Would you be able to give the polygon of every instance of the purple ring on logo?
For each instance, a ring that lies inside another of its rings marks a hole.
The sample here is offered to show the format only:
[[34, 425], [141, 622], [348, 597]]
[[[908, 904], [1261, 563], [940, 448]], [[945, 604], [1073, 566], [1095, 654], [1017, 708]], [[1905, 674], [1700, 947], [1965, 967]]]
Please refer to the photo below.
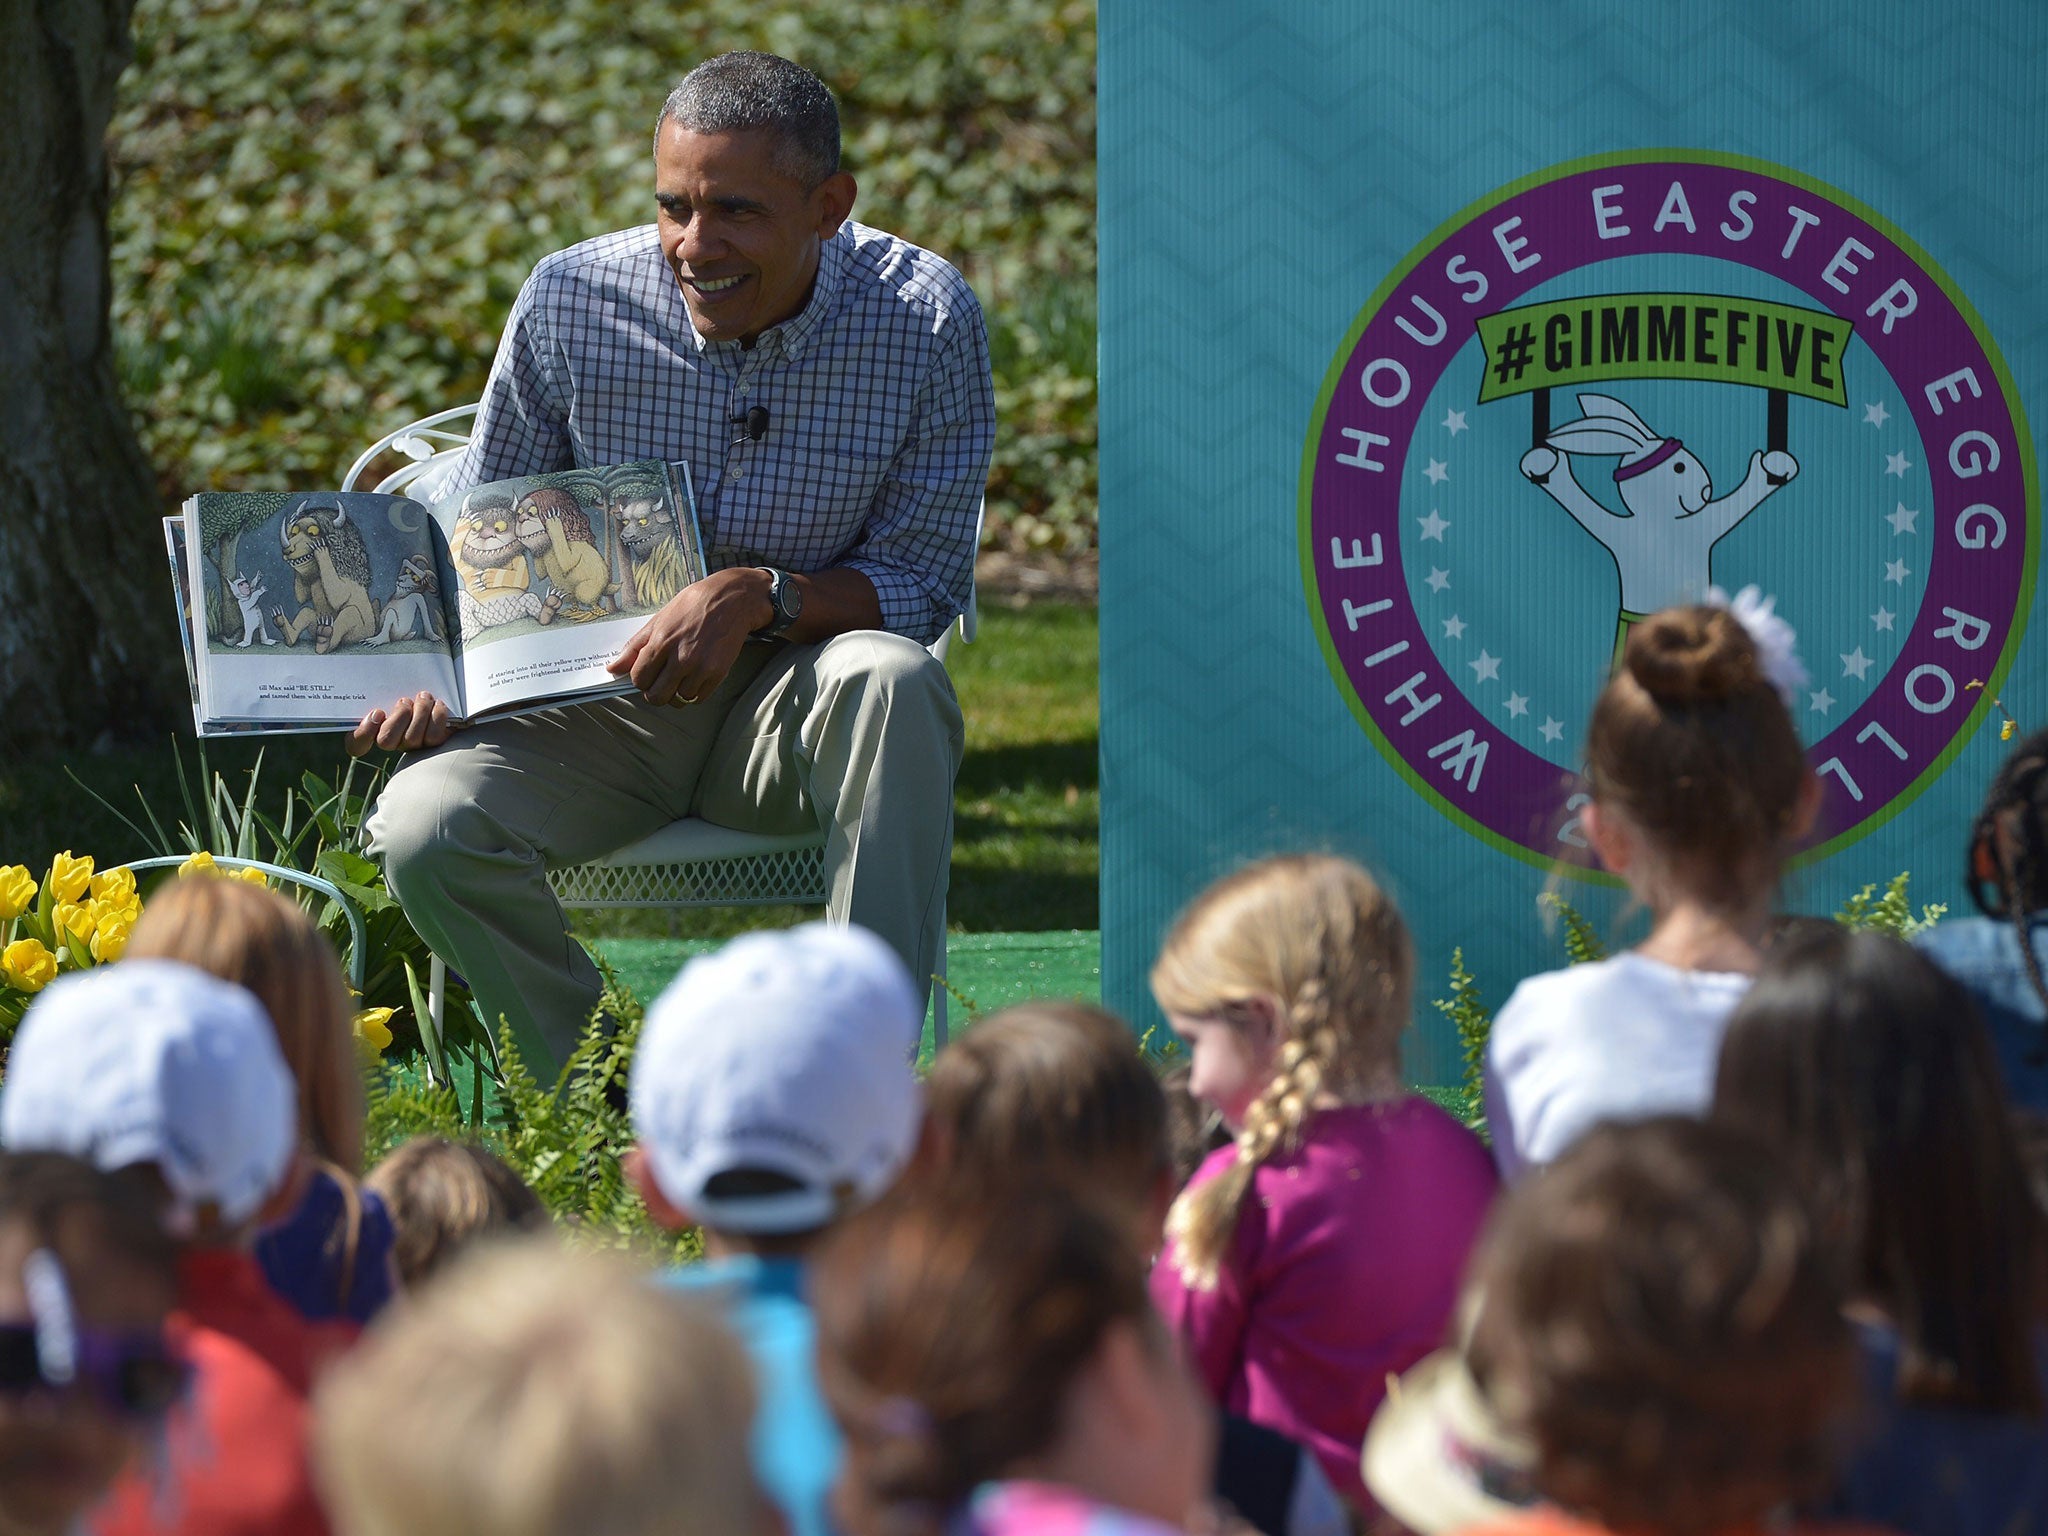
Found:
[[[1928, 459], [1935, 538], [1923, 595], [1898, 654], [1869, 696], [1808, 750], [1827, 793], [1803, 858], [1828, 854], [1890, 818], [1940, 772], [1981, 720], [2018, 647], [2036, 577], [2038, 509], [2032, 443], [2007, 370], [1977, 316], [1928, 257], [1877, 214], [1791, 169], [1703, 152], [1663, 151], [1599, 157], [1542, 172], [1481, 201], [1412, 253], [1366, 305], [1327, 377], [1307, 446], [1302, 491], [1303, 568], [1327, 658], [1347, 700], [1394, 767], [1457, 822], [1500, 849], [1547, 867], [1579, 846], [1564, 818], [1584, 786], [1484, 716], [1435, 653], [1411, 599], [1400, 554], [1402, 469], [1434, 387], [1472, 334], [1471, 318], [1515, 307], [1539, 286], [1583, 267], [1639, 254], [1719, 257], [1768, 273], [1847, 320], [1901, 393]], [[1681, 222], [1613, 214], [1662, 207], [1674, 182], [1704, 218]], [[1617, 482], [1679, 451], [1670, 439], [1650, 459], [1614, 473]]]

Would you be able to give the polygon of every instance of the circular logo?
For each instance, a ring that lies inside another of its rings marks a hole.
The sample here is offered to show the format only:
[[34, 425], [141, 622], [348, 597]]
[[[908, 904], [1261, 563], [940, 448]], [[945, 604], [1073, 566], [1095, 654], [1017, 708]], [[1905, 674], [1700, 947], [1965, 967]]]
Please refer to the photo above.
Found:
[[1661, 607], [1756, 585], [1795, 628], [1809, 677], [1790, 702], [1826, 797], [1804, 858], [1831, 853], [1895, 814], [1948, 764], [1982, 718], [2014, 657], [2032, 594], [2038, 539], [2035, 467], [2024, 415], [2003, 361], [1968, 301], [1912, 241], [1861, 204], [1784, 167], [1691, 151], [1656, 151], [1576, 161], [1515, 183], [1453, 218], [1407, 258], [1365, 305], [1328, 372], [1306, 445], [1301, 495], [1304, 577], [1327, 659], [1354, 712], [1406, 781], [1474, 835], [1533, 863], [1585, 863], [1578, 756], [1590, 707], [1632, 625]]

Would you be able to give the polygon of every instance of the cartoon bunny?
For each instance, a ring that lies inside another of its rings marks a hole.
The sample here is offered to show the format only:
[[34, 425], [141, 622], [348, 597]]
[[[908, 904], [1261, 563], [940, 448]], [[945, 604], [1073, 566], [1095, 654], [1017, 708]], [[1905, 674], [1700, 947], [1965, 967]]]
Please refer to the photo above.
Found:
[[[1676, 603], [1701, 600], [1711, 585], [1710, 557], [1713, 546], [1771, 494], [1798, 474], [1797, 460], [1782, 451], [1754, 452], [1742, 484], [1717, 502], [1706, 466], [1678, 440], [1654, 433], [1623, 401], [1589, 392], [1577, 397], [1583, 418], [1559, 427], [1520, 459], [1521, 472], [1575, 518], [1613, 557], [1622, 582], [1616, 656], [1631, 626], [1649, 614]], [[1566, 456], [1620, 457], [1612, 475], [1626, 512], [1614, 513], [1579, 485]]]

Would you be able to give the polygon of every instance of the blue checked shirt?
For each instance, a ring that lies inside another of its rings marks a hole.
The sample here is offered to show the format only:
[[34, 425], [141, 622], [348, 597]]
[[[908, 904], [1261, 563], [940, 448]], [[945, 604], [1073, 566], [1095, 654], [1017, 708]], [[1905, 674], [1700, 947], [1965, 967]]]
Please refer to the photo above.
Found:
[[[885, 628], [925, 644], [935, 639], [964, 607], [971, 585], [978, 514], [993, 450], [994, 406], [986, 337], [978, 303], [964, 278], [944, 260], [883, 232], [849, 223], [823, 245], [813, 292], [801, 313], [762, 334], [752, 349], [699, 336], [651, 225], [591, 239], [541, 260], [513, 306], [471, 437], [447, 490], [568, 468], [657, 459], [689, 463], [710, 569], [755, 563], [809, 573], [837, 566], [861, 571], [876, 587]], [[755, 406], [768, 410], [767, 434], [754, 443], [734, 421]]]

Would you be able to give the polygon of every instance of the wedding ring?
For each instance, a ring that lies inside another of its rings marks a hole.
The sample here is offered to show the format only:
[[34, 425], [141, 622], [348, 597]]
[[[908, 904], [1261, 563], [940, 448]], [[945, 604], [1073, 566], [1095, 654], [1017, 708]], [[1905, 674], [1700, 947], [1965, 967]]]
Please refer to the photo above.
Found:
[[678, 707], [692, 705], [699, 701], [699, 695], [678, 696], [672, 700], [672, 704]]

